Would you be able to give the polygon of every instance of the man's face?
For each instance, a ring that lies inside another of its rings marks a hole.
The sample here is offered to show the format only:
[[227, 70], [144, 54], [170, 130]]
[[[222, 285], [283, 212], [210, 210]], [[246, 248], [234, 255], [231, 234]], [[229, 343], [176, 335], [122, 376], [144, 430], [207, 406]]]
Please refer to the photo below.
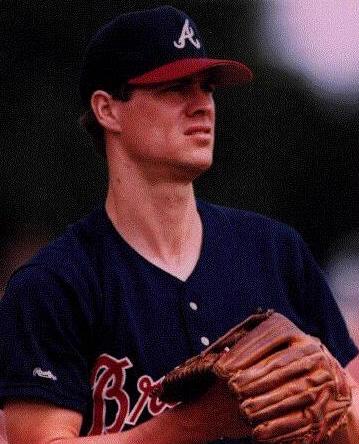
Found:
[[120, 102], [121, 110], [121, 144], [128, 156], [147, 172], [152, 171], [156, 174], [163, 175], [170, 174], [170, 178], [182, 180], [192, 180], [211, 166], [213, 154], [215, 118], [215, 107], [213, 97], [213, 86], [210, 82], [207, 73], [166, 83], [153, 87], [135, 88], [131, 99], [127, 102]]

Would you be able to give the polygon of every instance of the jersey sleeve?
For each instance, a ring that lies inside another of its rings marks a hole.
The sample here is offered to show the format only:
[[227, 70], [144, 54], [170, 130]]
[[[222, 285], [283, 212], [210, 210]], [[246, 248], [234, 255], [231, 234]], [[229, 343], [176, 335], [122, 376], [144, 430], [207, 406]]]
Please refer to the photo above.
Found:
[[323, 272], [318, 265], [312, 255], [308, 247], [299, 234], [294, 231], [295, 244], [296, 244], [294, 255], [296, 274], [296, 282], [292, 284], [296, 286], [293, 292], [296, 296], [296, 302], [299, 306], [299, 310], [306, 325], [308, 332], [320, 338], [325, 345], [344, 367], [358, 354], [358, 349], [350, 336], [344, 319], [329, 287], [327, 283]]
[[10, 280], [0, 304], [0, 407], [9, 399], [18, 399], [39, 400], [84, 413], [92, 394], [89, 386], [89, 367], [92, 326], [90, 311], [71, 285], [53, 272], [42, 266], [28, 266], [17, 271]]

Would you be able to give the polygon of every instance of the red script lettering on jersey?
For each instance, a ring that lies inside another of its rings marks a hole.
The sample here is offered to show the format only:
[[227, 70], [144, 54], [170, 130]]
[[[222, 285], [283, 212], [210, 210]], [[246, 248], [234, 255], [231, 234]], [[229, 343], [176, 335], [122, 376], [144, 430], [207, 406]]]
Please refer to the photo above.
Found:
[[[141, 376], [137, 382], [137, 388], [139, 396], [133, 408], [130, 411], [130, 397], [124, 387], [126, 382], [127, 370], [134, 366], [128, 357], [117, 359], [107, 354], [102, 354], [97, 360], [92, 372], [91, 378], [91, 382], [93, 398], [93, 420], [89, 435], [95, 435], [119, 432], [123, 429], [125, 425], [135, 426], [146, 407], [151, 416], [155, 416], [161, 413], [167, 408], [172, 408], [175, 404], [167, 404], [160, 401], [155, 397], [150, 396], [151, 389], [161, 382], [161, 378], [155, 382], [150, 376], [146, 375]], [[106, 414], [107, 404], [112, 401], [116, 403], [116, 413], [112, 424], [106, 424]]]

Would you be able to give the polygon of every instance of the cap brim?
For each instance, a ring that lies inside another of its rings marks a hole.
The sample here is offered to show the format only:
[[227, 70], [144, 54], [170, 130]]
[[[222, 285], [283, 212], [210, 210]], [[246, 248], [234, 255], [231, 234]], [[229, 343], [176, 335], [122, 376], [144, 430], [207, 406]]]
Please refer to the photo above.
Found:
[[134, 85], [145, 85], [156, 84], [171, 81], [189, 76], [194, 75], [207, 70], [213, 70], [214, 76], [214, 81], [217, 86], [229, 86], [239, 84], [244, 84], [252, 80], [253, 74], [251, 70], [243, 63], [231, 60], [200, 58], [184, 58], [161, 66], [129, 80], [127, 84]]

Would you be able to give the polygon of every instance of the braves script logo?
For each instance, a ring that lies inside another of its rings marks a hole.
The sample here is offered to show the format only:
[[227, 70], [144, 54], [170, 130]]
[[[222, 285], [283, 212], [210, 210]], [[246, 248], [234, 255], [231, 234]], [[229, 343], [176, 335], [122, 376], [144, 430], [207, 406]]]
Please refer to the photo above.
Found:
[[174, 46], [179, 49], [183, 49], [184, 48], [186, 44], [186, 40], [190, 41], [198, 50], [201, 46], [201, 45], [200, 41], [196, 38], [197, 39], [192, 38], [194, 37], [194, 32], [193, 28], [189, 25], [189, 21], [187, 18], [184, 23], [181, 34], [178, 40], [173, 42]]
[[[107, 354], [103, 354], [98, 359], [93, 370], [91, 378], [91, 382], [93, 393], [93, 422], [89, 435], [93, 435], [120, 432], [125, 425], [135, 425], [146, 407], [151, 415], [155, 416], [161, 413], [167, 408], [171, 408], [175, 404], [168, 404], [161, 402], [155, 397], [150, 397], [150, 393], [153, 387], [157, 385], [160, 381], [153, 381], [151, 377], [146, 375], [141, 376], [138, 380], [137, 387], [139, 394], [137, 401], [130, 411], [130, 397], [124, 388], [126, 380], [126, 371], [134, 366], [126, 356], [119, 360]], [[113, 400], [117, 405], [117, 409], [115, 418], [112, 424], [106, 425], [106, 403]]]

